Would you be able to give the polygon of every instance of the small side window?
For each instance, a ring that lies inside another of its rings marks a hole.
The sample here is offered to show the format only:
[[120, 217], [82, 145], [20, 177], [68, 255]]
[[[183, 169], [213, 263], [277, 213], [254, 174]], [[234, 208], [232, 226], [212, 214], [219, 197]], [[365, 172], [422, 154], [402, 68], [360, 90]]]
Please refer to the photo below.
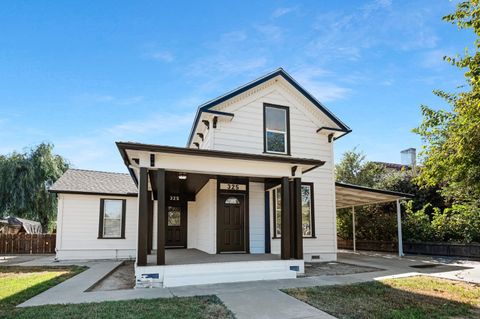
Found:
[[126, 200], [116, 199], [100, 199], [100, 217], [99, 234], [98, 238], [107, 239], [120, 239], [125, 238], [125, 212]]

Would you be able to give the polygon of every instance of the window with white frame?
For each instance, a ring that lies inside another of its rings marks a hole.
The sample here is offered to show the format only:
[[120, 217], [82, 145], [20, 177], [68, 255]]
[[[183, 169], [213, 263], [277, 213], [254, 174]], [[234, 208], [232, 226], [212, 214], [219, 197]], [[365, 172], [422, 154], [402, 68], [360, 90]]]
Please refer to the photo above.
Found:
[[[303, 237], [315, 237], [314, 224], [313, 191], [313, 183], [302, 183], [301, 188], [302, 223], [302, 227]], [[273, 228], [274, 234], [274, 238], [280, 238], [281, 236], [281, 187], [278, 187], [272, 190], [272, 206], [274, 227]]]
[[285, 154], [289, 154], [289, 116], [289, 111], [288, 107], [265, 104], [264, 107], [264, 151], [268, 153]]
[[99, 238], [124, 238], [125, 234], [125, 207], [126, 201], [121, 199], [101, 199], [100, 216], [100, 221]]

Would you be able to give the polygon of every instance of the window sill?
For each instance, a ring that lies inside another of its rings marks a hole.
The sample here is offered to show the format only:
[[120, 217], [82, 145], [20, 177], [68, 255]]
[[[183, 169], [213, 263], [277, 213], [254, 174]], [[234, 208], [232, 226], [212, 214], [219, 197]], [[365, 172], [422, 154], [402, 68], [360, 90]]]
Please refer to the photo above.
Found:
[[[304, 236], [303, 239], [315, 239], [318, 237], [314, 236]], [[281, 237], [273, 237], [270, 239], [281, 239]]]
[[291, 154], [289, 153], [279, 153], [273, 152], [263, 151], [263, 154], [271, 155], [284, 156], [291, 156]]
[[97, 239], [127, 239], [124, 237], [97, 237]]

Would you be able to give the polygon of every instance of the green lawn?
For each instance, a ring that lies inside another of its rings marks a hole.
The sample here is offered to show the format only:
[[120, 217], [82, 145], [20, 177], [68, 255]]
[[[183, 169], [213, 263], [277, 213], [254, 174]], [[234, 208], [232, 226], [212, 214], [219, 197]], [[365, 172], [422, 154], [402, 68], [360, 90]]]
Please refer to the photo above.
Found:
[[121, 318], [234, 318], [230, 311], [226, 308], [216, 296], [143, 300], [120, 301], [69, 305], [54, 305], [24, 308], [14, 308], [19, 304], [84, 270], [86, 268], [76, 267], [49, 268], [31, 267], [0, 267], [0, 318]]
[[340, 318], [375, 318], [398, 319], [447, 318], [480, 318], [480, 286], [461, 282], [424, 276], [416, 276], [407, 278], [391, 279], [378, 282], [371, 282], [349, 285], [292, 289], [285, 290], [285, 292], [315, 307]]
[[86, 269], [85, 267], [28, 267], [0, 266], [0, 316], [3, 316], [17, 305], [50, 288]]

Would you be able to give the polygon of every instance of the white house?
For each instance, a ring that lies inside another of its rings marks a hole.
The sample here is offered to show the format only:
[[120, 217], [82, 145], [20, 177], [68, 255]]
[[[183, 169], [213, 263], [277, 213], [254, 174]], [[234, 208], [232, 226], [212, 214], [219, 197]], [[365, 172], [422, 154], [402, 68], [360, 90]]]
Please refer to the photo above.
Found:
[[[117, 141], [118, 149], [130, 174], [122, 174], [70, 169], [50, 189], [58, 194], [57, 259], [86, 259], [135, 258], [137, 283], [150, 282], [165, 286], [278, 278], [293, 278], [304, 269], [304, 261], [331, 261], [336, 259], [336, 192], [334, 176], [334, 141], [352, 130], [336, 117], [281, 68], [198, 107], [186, 148]], [[352, 202], [355, 190], [343, 185], [342, 205], [347, 206]], [[387, 192], [378, 195], [390, 196]]]

